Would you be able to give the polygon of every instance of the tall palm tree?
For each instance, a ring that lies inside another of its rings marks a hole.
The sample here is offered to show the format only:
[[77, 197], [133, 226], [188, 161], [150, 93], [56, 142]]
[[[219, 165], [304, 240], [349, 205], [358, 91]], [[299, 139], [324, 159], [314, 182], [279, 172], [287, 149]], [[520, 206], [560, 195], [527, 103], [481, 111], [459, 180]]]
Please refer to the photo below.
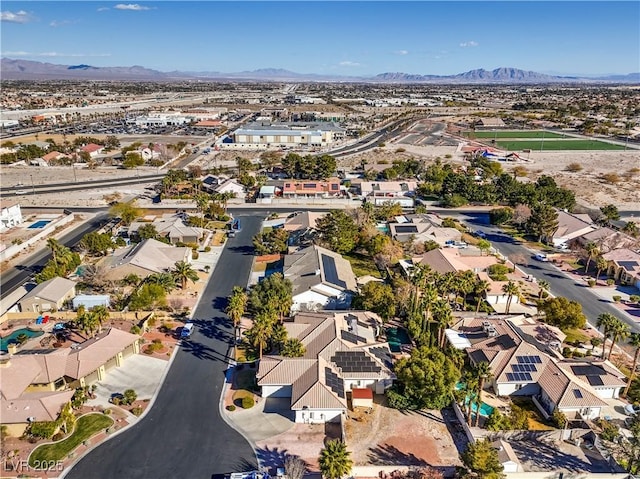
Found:
[[429, 327], [431, 321], [431, 311], [434, 304], [438, 298], [437, 291], [432, 285], [428, 285], [423, 292], [422, 296], [423, 320], [423, 333], [431, 334]]
[[277, 319], [277, 315], [273, 309], [269, 308], [265, 308], [255, 316], [252, 327], [246, 332], [248, 338], [253, 347], [259, 348], [259, 358], [262, 358], [264, 348], [266, 347], [272, 335]]
[[636, 368], [640, 354], [640, 333], [630, 333], [628, 343], [629, 345], [634, 347], [635, 351], [630, 375], [626, 386], [623, 395], [626, 397], [635, 376]]
[[476, 280], [474, 287], [474, 293], [476, 296], [477, 305], [476, 306], [476, 313], [478, 313], [485, 296], [485, 294], [489, 292], [491, 288], [491, 284], [485, 280]]
[[108, 321], [110, 317], [109, 312], [105, 305], [99, 305], [92, 308], [91, 312], [94, 316], [97, 323], [99, 332], [100, 332], [103, 324]]
[[323, 477], [327, 479], [339, 479], [348, 475], [351, 471], [353, 463], [346, 445], [343, 441], [336, 439], [327, 442], [325, 448], [321, 449], [319, 460], [319, 466]]
[[596, 262], [596, 281], [599, 281], [599, 278], [602, 271], [607, 269], [608, 263], [606, 259], [602, 256], [601, 255], [596, 258], [595, 264]]
[[514, 295], [519, 295], [520, 291], [518, 284], [512, 281], [508, 281], [508, 283], [503, 285], [502, 291], [508, 295], [507, 300], [505, 311], [505, 314], [509, 314], [510, 309], [513, 297]]
[[544, 280], [539, 280], [541, 281], [538, 281], [539, 290], [539, 294], [538, 299], [540, 299], [541, 301], [544, 292], [549, 292], [550, 287], [550, 283], [548, 281]]
[[474, 373], [478, 380], [477, 410], [476, 412], [475, 423], [476, 427], [478, 425], [479, 421], [480, 412], [482, 404], [482, 392], [484, 387], [485, 381], [490, 379], [492, 376], [492, 371], [489, 363], [483, 361], [477, 364], [474, 369]]
[[433, 303], [433, 317], [438, 327], [437, 343], [439, 348], [444, 349], [446, 342], [446, 336], [445, 331], [450, 325], [453, 318], [451, 308], [449, 304], [446, 300], [438, 299]]
[[54, 238], [48, 238], [46, 242], [47, 246], [51, 251], [53, 260], [55, 262], [57, 262], [64, 246], [56, 239]]
[[231, 318], [236, 332], [236, 338], [239, 328], [240, 320], [245, 313], [248, 302], [248, 296], [244, 289], [238, 286], [234, 286], [231, 296], [228, 299], [228, 304], [225, 313]]
[[596, 327], [603, 330], [603, 339], [601, 359], [605, 359], [606, 344], [606, 340], [610, 337], [612, 327], [617, 318], [609, 313], [602, 313], [597, 317]]
[[176, 281], [180, 282], [182, 289], [185, 289], [189, 280], [195, 283], [200, 279], [197, 273], [190, 264], [185, 261], [180, 261], [175, 263], [174, 270], [173, 268], [172, 273], [176, 279]]
[[613, 349], [616, 343], [620, 340], [626, 339], [630, 333], [630, 329], [628, 325], [616, 317], [611, 328], [611, 345], [606, 359], [610, 359]]
[[587, 253], [587, 261], [585, 265], [585, 273], [587, 273], [589, 269], [590, 264], [593, 259], [594, 258], [599, 255], [600, 251], [599, 248], [596, 243], [592, 242], [590, 242], [585, 245], [585, 250]]
[[466, 370], [463, 374], [461, 382], [462, 382], [464, 394], [463, 408], [466, 408], [467, 425], [472, 426], [472, 404], [477, 400], [478, 378], [472, 371]]
[[284, 343], [281, 349], [281, 355], [287, 357], [303, 357], [306, 351], [306, 348], [300, 340], [296, 338], [288, 338]]

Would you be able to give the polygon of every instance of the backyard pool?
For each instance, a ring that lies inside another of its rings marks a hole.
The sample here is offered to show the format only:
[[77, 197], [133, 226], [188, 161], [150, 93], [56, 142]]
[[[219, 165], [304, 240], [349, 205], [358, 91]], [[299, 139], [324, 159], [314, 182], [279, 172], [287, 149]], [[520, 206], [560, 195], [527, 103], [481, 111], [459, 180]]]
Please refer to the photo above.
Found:
[[44, 334], [42, 331], [34, 331], [27, 328], [23, 328], [15, 331], [8, 336], [0, 338], [0, 351], [6, 352], [8, 349], [8, 345], [12, 343], [18, 343], [17, 339], [20, 334], [26, 334], [28, 338], [38, 337]]
[[44, 228], [47, 224], [51, 223], [51, 220], [39, 220], [35, 222], [28, 227], [30, 229], [39, 229]]
[[407, 332], [405, 329], [397, 327], [390, 327], [386, 329], [387, 342], [388, 341], [391, 352], [398, 353], [402, 351], [402, 345], [410, 345], [411, 341]]

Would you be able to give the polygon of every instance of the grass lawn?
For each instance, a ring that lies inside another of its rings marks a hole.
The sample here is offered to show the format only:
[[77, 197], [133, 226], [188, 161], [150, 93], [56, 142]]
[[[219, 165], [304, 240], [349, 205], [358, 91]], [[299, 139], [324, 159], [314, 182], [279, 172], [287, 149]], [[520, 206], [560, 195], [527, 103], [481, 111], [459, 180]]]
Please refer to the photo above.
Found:
[[351, 264], [354, 273], [356, 277], [362, 277], [360, 276], [370, 275], [377, 278], [382, 278], [380, 272], [372, 259], [366, 256], [356, 253], [351, 253], [343, 255]]
[[625, 146], [621, 145], [612, 144], [594, 140], [548, 140], [545, 138], [544, 142], [536, 140], [526, 141], [498, 141], [497, 144], [500, 148], [513, 151], [521, 151], [527, 149], [535, 151], [540, 151], [541, 149], [545, 151], [554, 151], [585, 150], [589, 151], [598, 150], [624, 150]]
[[582, 329], [576, 328], [571, 328], [563, 331], [567, 336], [564, 343], [574, 343], [575, 341], [579, 341], [583, 343], [589, 343], [591, 337], [585, 333]]
[[565, 138], [565, 135], [561, 134], [538, 130], [518, 130], [514, 131], [477, 131], [473, 132], [471, 131], [464, 133], [469, 137], [474, 137], [479, 139], [508, 138], [506, 139], [515, 138], [519, 138], [540, 139], [544, 137], [545, 139], [560, 138]]
[[228, 222], [220, 221], [212, 221], [214, 220], [207, 222], [207, 228], [212, 229], [217, 229], [226, 230], [228, 225]]
[[513, 403], [527, 411], [528, 417], [528, 429], [535, 431], [553, 430], [554, 428], [549, 421], [545, 420], [533, 402], [528, 398], [521, 397], [523, 398], [513, 398]]
[[29, 457], [29, 465], [47, 463], [47, 461], [57, 461], [62, 460], [78, 446], [97, 433], [104, 430], [113, 424], [113, 419], [103, 414], [89, 414], [79, 418], [76, 423], [74, 431], [69, 437], [59, 442], [52, 444], [46, 444], [39, 446], [33, 451]]

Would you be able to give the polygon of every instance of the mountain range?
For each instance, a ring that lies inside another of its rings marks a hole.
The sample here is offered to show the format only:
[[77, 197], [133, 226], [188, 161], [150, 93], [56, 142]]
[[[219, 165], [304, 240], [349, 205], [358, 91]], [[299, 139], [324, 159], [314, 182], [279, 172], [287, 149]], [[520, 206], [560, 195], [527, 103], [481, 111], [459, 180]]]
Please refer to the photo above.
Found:
[[163, 72], [139, 66], [123, 67], [97, 67], [85, 64], [75, 65], [64, 65], [17, 59], [1, 58], [0, 68], [2, 80], [120, 80], [143, 81], [233, 80], [288, 81], [300, 82], [304, 81], [327, 82], [412, 83], [457, 84], [490, 84], [593, 83], [605, 82], [620, 83], [640, 83], [640, 73], [632, 73], [625, 75], [611, 75], [600, 77], [557, 76], [505, 67], [492, 70], [477, 69], [453, 75], [425, 75], [396, 72], [389, 72], [367, 77], [318, 74], [302, 74], [283, 69], [270, 68], [232, 73], [227, 73], [212, 71], [197, 72], [181, 71]]

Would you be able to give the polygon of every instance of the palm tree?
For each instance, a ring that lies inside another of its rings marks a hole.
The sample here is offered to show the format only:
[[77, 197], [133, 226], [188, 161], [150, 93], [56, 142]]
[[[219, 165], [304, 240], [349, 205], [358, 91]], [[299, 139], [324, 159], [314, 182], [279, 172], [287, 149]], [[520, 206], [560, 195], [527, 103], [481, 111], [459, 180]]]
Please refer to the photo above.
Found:
[[248, 298], [247, 294], [243, 288], [236, 286], [234, 286], [232, 293], [228, 300], [228, 304], [225, 310], [226, 314], [231, 318], [236, 332], [236, 338], [239, 328], [240, 320], [245, 313], [248, 302]]
[[620, 340], [626, 339], [630, 333], [630, 329], [628, 325], [616, 317], [610, 329], [611, 335], [611, 344], [607, 359], [610, 359], [614, 345]]
[[60, 256], [63, 251], [64, 246], [56, 239], [54, 238], [48, 238], [46, 243], [48, 248], [50, 249], [52, 254], [52, 258], [54, 262], [57, 262]]
[[434, 302], [433, 309], [433, 317], [438, 327], [438, 336], [437, 341], [438, 347], [442, 349], [445, 347], [446, 339], [445, 331], [450, 325], [453, 317], [452, 316], [451, 308], [448, 302], [444, 300], [439, 299]]
[[429, 325], [431, 321], [431, 310], [438, 297], [436, 289], [430, 285], [424, 290], [422, 297], [423, 319], [423, 333], [431, 334], [431, 331], [429, 329]]
[[478, 379], [471, 371], [465, 370], [461, 380], [463, 386], [464, 396], [462, 407], [466, 409], [467, 425], [472, 426], [472, 405], [475, 401], [477, 397]]
[[630, 333], [628, 343], [631, 347], [632, 345], [635, 349], [633, 363], [628, 381], [624, 391], [623, 396], [626, 397], [635, 376], [636, 368], [640, 354], [640, 333]]
[[502, 291], [508, 295], [507, 300], [505, 311], [505, 314], [509, 314], [510, 307], [512, 302], [513, 296], [519, 295], [520, 291], [518, 284], [512, 281], [508, 281], [508, 283], [503, 285]]
[[101, 305], [93, 307], [91, 313], [93, 314], [98, 325], [98, 330], [100, 331], [102, 327], [103, 323], [107, 322], [110, 317], [109, 312], [106, 307], [107, 306]]
[[477, 280], [474, 286], [474, 293], [476, 296], [477, 305], [476, 306], [476, 313], [478, 313], [485, 296], [485, 294], [489, 292], [491, 288], [491, 284], [485, 280]]
[[343, 441], [336, 439], [327, 442], [325, 448], [321, 449], [319, 460], [319, 466], [323, 477], [327, 479], [339, 479], [349, 474], [351, 471], [353, 463], [346, 445]]
[[587, 261], [585, 265], [585, 273], [588, 272], [590, 264], [594, 257], [598, 256], [599, 252], [600, 252], [598, 247], [596, 243], [592, 242], [590, 242], [585, 245], [585, 251], [586, 251], [588, 255], [587, 257]]
[[602, 313], [597, 317], [596, 328], [601, 329], [602, 327], [603, 335], [603, 339], [601, 359], [605, 358], [606, 345], [606, 341], [610, 335], [612, 326], [617, 318], [609, 313]]
[[541, 281], [538, 281], [539, 290], [539, 294], [538, 299], [540, 299], [541, 301], [544, 292], [549, 292], [550, 284], [548, 281], [544, 280], [539, 280]]
[[262, 359], [263, 351], [272, 335], [277, 316], [274, 310], [269, 308], [266, 308], [259, 313], [254, 317], [253, 325], [246, 333], [252, 346], [259, 349], [259, 358]]
[[602, 271], [607, 269], [608, 263], [606, 259], [602, 256], [601, 255], [596, 258], [596, 281], [599, 281], [599, 278]]
[[287, 357], [303, 357], [306, 352], [306, 348], [300, 340], [296, 338], [288, 338], [284, 343], [281, 349], [281, 355]]
[[147, 277], [147, 282], [153, 284], [157, 284], [161, 286], [167, 293], [172, 291], [177, 286], [177, 282], [176, 278], [173, 274], [164, 272], [162, 273], [155, 273]]
[[630, 235], [630, 236], [637, 237], [639, 232], [639, 229], [638, 224], [633, 221], [628, 221], [625, 225], [622, 230], [624, 232]]
[[180, 261], [175, 263], [174, 269], [172, 270], [172, 274], [181, 285], [181, 289], [185, 289], [189, 280], [195, 283], [200, 279], [197, 273], [190, 264], [185, 261]]
[[484, 386], [485, 381], [490, 379], [492, 376], [492, 371], [489, 363], [485, 362], [481, 362], [475, 365], [474, 372], [475, 375], [478, 379], [478, 385], [477, 408], [475, 422], [476, 427], [479, 421], [480, 412], [482, 404], [482, 393]]

